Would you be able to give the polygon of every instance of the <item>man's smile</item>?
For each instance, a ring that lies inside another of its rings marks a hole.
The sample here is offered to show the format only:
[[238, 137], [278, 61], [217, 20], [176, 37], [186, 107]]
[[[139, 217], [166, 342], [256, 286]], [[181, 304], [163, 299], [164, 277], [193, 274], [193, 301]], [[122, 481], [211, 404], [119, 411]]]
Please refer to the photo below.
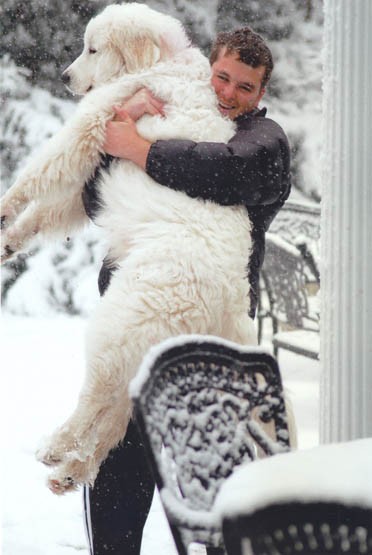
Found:
[[219, 100], [218, 105], [219, 111], [224, 115], [228, 113], [230, 111], [234, 109], [235, 109], [235, 107], [234, 105], [230, 105], [224, 102], [220, 101]]

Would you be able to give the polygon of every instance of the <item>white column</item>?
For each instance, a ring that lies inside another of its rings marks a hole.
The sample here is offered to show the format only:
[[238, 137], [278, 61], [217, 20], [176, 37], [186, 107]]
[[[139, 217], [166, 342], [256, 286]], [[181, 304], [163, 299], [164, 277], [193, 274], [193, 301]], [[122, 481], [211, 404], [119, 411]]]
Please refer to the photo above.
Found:
[[372, 0], [325, 0], [324, 59], [324, 102], [323, 106], [324, 142], [321, 232], [322, 247], [321, 280], [322, 316], [321, 330], [321, 360], [322, 374], [320, 398], [320, 436], [322, 442], [334, 442], [372, 436]]

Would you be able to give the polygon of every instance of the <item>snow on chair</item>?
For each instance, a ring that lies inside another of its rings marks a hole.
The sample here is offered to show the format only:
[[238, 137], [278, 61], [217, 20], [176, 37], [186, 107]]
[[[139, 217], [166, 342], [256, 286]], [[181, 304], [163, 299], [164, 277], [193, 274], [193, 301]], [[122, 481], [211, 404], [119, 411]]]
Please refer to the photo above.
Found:
[[223, 523], [224, 539], [228, 555], [296, 555], [300, 553], [304, 555], [337, 554], [372, 555], [372, 438], [338, 444], [324, 445], [312, 449], [289, 453], [241, 467], [223, 485], [216, 499], [214, 508]]
[[141, 431], [160, 495], [179, 554], [186, 555], [189, 543], [197, 542], [208, 546], [207, 553], [224, 553], [221, 527], [211, 509], [221, 485], [237, 466], [244, 462], [289, 450], [289, 437], [280, 375], [276, 360], [268, 353], [255, 347], [248, 348], [211, 336], [187, 335], [168, 340], [153, 348], [145, 358], [137, 376], [131, 383], [130, 391], [134, 404], [135, 419]]

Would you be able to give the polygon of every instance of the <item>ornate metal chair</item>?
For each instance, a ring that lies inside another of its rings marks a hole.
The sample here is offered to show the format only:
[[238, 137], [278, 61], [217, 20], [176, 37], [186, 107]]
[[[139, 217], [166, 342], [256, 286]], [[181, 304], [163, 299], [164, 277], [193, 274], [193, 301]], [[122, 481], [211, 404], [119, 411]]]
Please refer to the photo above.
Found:
[[150, 350], [130, 388], [136, 421], [143, 436], [149, 459], [179, 554], [186, 555], [188, 546], [193, 541], [207, 546], [207, 553], [224, 553], [221, 526], [211, 509], [220, 487], [236, 466], [244, 462], [289, 450], [289, 437], [280, 375], [276, 361], [271, 355], [257, 348], [246, 348], [214, 337], [189, 335], [169, 340]]
[[307, 555], [372, 554], [372, 438], [344, 443], [317, 447], [309, 450], [295, 452], [256, 463], [240, 469], [222, 486], [215, 503], [215, 510], [222, 520], [225, 544], [229, 555], [296, 555], [300, 553]]
[[264, 285], [264, 291], [261, 295], [261, 310], [265, 292], [267, 296], [266, 316], [271, 316], [273, 332], [272, 342], [274, 349], [274, 355], [277, 356], [279, 348], [285, 349], [315, 359], [319, 357], [319, 307], [317, 297], [309, 295], [309, 289], [313, 284], [317, 289], [319, 285], [319, 273], [312, 257], [303, 244], [296, 246], [277, 236], [269, 233], [266, 236], [266, 248], [264, 264], [262, 270], [262, 281]]

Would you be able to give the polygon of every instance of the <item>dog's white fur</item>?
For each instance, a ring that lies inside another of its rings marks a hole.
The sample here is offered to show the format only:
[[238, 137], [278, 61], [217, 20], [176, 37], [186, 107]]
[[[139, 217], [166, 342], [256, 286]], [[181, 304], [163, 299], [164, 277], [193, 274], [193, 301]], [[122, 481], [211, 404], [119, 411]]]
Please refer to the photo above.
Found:
[[[251, 245], [250, 237], [251, 225], [245, 207], [225, 207], [195, 199], [157, 184], [140, 169], [129, 161], [117, 161], [101, 181], [102, 209], [97, 222], [106, 232], [110, 258], [118, 267], [87, 332], [87, 375], [76, 410], [63, 426], [56, 431], [39, 455], [43, 461], [56, 467], [49, 480], [50, 488], [57, 493], [62, 493], [81, 483], [93, 483], [101, 463], [124, 436], [131, 413], [128, 386], [143, 356], [151, 346], [170, 336], [187, 333], [212, 334], [243, 344], [256, 344], [254, 326], [247, 314], [249, 307], [249, 286], [246, 274], [246, 267]], [[180, 22], [140, 4], [110, 5], [87, 25], [83, 54], [67, 69], [72, 90], [85, 95], [73, 117], [57, 135], [53, 137], [42, 154], [29, 165], [3, 199], [2, 214], [8, 227], [3, 234], [4, 258], [12, 251], [19, 251], [35, 233], [70, 232], [86, 220], [81, 198], [82, 186], [95, 171], [102, 149], [106, 122], [113, 117], [113, 107], [142, 87], [147, 87], [166, 102], [166, 118], [145, 116], [138, 122], [139, 132], [149, 139], [186, 138], [198, 141], [226, 141], [234, 134], [234, 125], [219, 115], [210, 85], [210, 70], [208, 62], [198, 50], [191, 47]]]

